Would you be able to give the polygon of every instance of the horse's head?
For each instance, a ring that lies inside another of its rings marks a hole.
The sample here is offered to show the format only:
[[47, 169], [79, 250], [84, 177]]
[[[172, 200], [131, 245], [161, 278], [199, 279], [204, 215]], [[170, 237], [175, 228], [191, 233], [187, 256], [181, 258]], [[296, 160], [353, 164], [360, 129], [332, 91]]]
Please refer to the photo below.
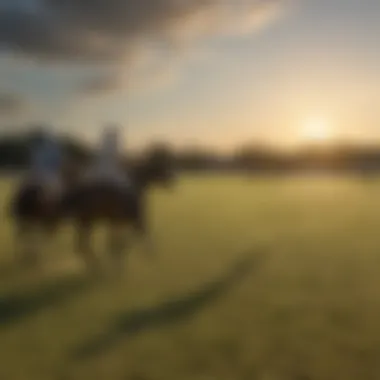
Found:
[[171, 157], [165, 152], [160, 150], [156, 150], [148, 154], [146, 158], [140, 164], [135, 172], [137, 175], [137, 179], [141, 184], [146, 186], [151, 185], [160, 185], [166, 188], [169, 188], [173, 186], [175, 181], [175, 173], [173, 163]]

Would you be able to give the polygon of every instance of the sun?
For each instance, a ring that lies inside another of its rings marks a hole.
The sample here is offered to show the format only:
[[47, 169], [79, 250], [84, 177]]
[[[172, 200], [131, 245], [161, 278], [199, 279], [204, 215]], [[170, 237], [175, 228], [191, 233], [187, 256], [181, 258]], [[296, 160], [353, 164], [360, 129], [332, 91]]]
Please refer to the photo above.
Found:
[[301, 126], [301, 130], [300, 132], [302, 141], [313, 142], [324, 142], [329, 141], [332, 137], [332, 129], [330, 123], [326, 119], [322, 118], [310, 118], [304, 122]]

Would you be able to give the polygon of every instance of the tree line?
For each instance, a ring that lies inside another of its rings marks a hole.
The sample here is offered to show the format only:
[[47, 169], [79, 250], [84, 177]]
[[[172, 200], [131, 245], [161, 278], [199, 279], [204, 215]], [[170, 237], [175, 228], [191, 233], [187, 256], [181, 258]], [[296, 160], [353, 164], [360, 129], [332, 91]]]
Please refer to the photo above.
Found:
[[[170, 158], [177, 169], [192, 171], [211, 171], [242, 170], [252, 172], [286, 173], [303, 170], [319, 170], [339, 172], [350, 171], [373, 172], [380, 170], [380, 145], [339, 144], [326, 146], [307, 146], [292, 152], [288, 152], [262, 145], [253, 143], [237, 147], [231, 154], [223, 154], [200, 148], [189, 148], [179, 151], [174, 149], [168, 144], [152, 144], [146, 149], [144, 154], [154, 154], [158, 157]], [[27, 168], [34, 137], [33, 133], [26, 134], [8, 135], [0, 138], [0, 169], [9, 169], [14, 170]], [[61, 137], [61, 144], [67, 155], [71, 158], [82, 162], [91, 158], [94, 154], [94, 148], [73, 137]], [[130, 155], [124, 159], [133, 161], [136, 157]]]

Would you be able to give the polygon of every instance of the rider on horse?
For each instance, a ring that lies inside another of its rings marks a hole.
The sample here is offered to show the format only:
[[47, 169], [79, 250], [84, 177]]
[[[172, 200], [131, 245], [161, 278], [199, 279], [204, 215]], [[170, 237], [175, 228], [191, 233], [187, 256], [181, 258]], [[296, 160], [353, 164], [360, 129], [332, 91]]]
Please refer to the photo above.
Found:
[[62, 185], [61, 180], [61, 171], [63, 157], [60, 145], [55, 136], [44, 130], [39, 135], [32, 146], [31, 159], [31, 163], [27, 177], [25, 182], [29, 185], [36, 185], [41, 187], [47, 194], [49, 196], [55, 197], [60, 193]]
[[116, 185], [122, 187], [130, 187], [130, 182], [126, 172], [122, 168], [119, 160], [120, 158], [119, 145], [119, 131], [117, 127], [111, 125], [104, 129], [99, 152], [94, 162], [84, 178], [89, 182], [98, 182], [100, 181], [109, 184]]

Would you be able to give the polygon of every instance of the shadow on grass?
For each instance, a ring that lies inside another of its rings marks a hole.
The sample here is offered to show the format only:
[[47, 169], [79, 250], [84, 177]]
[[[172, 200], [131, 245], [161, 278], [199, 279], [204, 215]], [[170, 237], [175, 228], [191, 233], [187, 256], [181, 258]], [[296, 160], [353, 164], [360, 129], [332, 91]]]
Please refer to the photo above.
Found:
[[22, 261], [15, 258], [11, 259], [13, 260], [8, 260], [1, 263], [0, 266], [0, 281], [9, 281], [7, 280], [17, 281], [21, 277], [30, 274], [31, 269], [31, 265], [27, 265], [27, 263]]
[[86, 291], [90, 289], [95, 285], [95, 281], [91, 279], [73, 275], [69, 277], [58, 278], [51, 281], [26, 292], [7, 295], [0, 295], [0, 329], [34, 315], [46, 309], [54, 307], [82, 294]]
[[5, 262], [1, 262], [0, 267], [0, 280], [4, 281], [14, 277], [18, 275], [22, 272], [19, 266], [13, 261], [7, 261]]
[[90, 340], [74, 348], [69, 354], [69, 359], [76, 361], [85, 360], [94, 356], [101, 354], [116, 345], [124, 339], [135, 335], [148, 329], [160, 327], [182, 321], [191, 317], [203, 308], [219, 299], [235, 285], [241, 281], [255, 269], [259, 268], [264, 255], [255, 255], [249, 254], [242, 259], [237, 263], [226, 273], [219, 278], [207, 284], [180, 297], [176, 298], [155, 306], [140, 310], [122, 313], [113, 320], [111, 320], [105, 333]]

